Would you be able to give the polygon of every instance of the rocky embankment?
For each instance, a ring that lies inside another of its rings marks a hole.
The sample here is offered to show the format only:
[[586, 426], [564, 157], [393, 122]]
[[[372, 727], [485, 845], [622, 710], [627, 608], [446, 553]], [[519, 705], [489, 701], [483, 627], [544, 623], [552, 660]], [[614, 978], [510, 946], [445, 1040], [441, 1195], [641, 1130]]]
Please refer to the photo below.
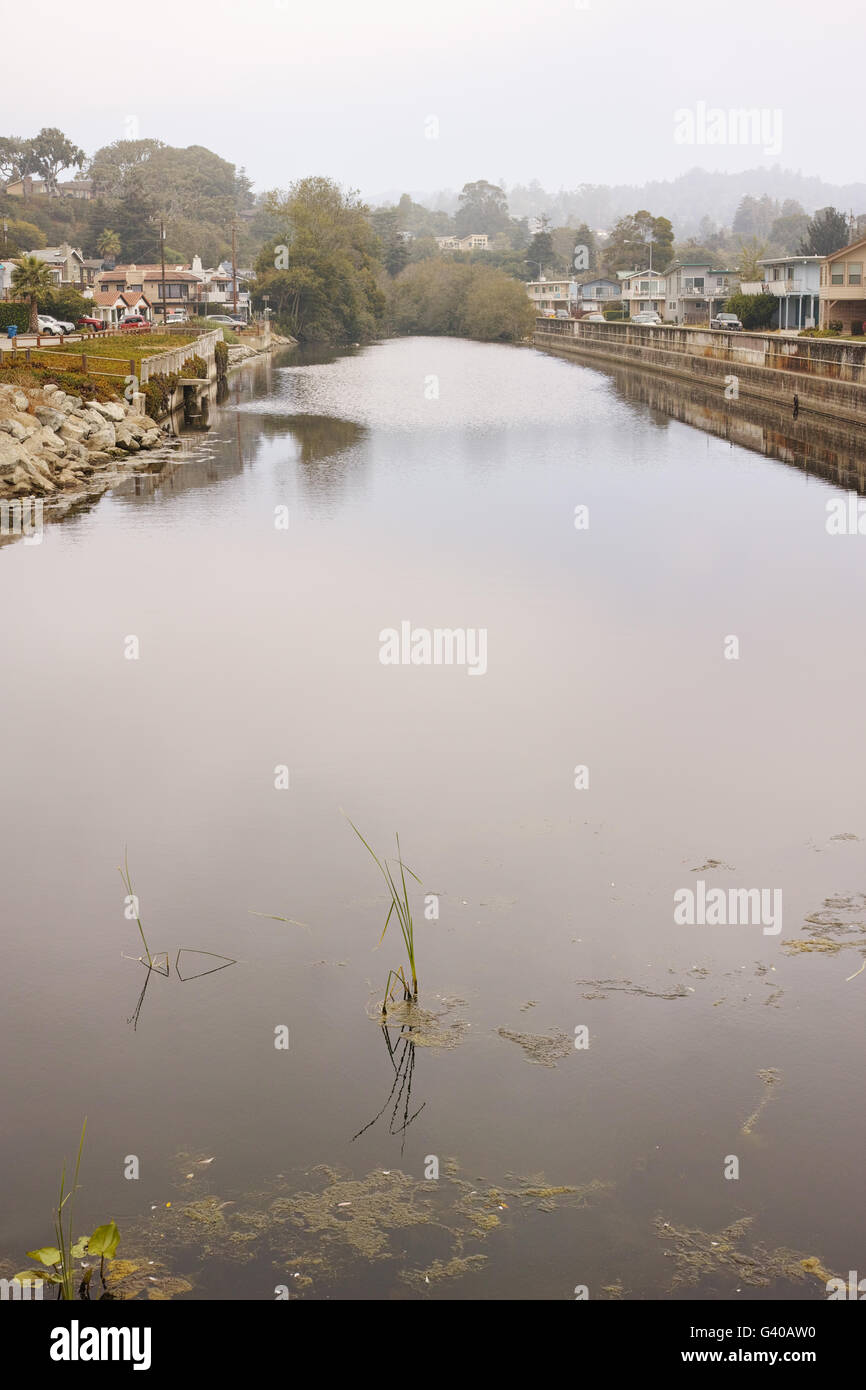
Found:
[[86, 401], [48, 383], [38, 389], [0, 383], [0, 498], [47, 497], [72, 490], [90, 492], [111, 484], [140, 450], [169, 443], [168, 428], [145, 415], [136, 415], [127, 403]]
[[291, 336], [271, 332], [269, 346], [265, 347], [254, 347], [246, 343], [233, 344], [228, 346], [228, 367], [233, 367], [241, 364], [249, 359], [268, 354], [274, 347], [289, 346], [297, 346], [298, 340]]

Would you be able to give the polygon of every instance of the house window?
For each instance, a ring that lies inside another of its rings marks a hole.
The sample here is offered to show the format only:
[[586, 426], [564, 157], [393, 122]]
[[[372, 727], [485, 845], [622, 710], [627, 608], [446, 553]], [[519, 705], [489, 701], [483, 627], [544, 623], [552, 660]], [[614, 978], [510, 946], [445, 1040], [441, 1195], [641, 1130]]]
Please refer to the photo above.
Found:
[[848, 263], [848, 281], [849, 285], [854, 285], [858, 286], [862, 284], [862, 263]]
[[845, 283], [844, 274], [844, 265], [837, 266], [833, 265], [831, 269], [830, 283], [833, 285], [842, 285]]

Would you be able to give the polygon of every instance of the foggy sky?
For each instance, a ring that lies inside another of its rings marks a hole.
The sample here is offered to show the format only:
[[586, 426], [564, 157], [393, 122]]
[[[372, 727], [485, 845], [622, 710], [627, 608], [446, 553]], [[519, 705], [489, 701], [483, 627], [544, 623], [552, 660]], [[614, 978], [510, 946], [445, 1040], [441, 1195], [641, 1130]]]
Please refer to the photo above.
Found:
[[[675, 177], [696, 165], [730, 172], [772, 163], [841, 183], [864, 179], [861, 63], [864, 35], [863, 0], [841, 0], [828, 10], [804, 1], [737, 0], [712, 5], [663, 0], [649, 7], [632, 0], [365, 0], [245, 0], [150, 0], [142, 6], [97, 0], [80, 7], [49, 0], [4, 9], [3, 47], [19, 56], [4, 66], [0, 133], [28, 136], [44, 125], [58, 125], [88, 152], [133, 133], [178, 145], [202, 144], [247, 170], [259, 191], [311, 173], [328, 175], [370, 197], [388, 190], [456, 189], [476, 178], [522, 184], [536, 177], [546, 189]], [[759, 144], [677, 144], [674, 113], [697, 108], [762, 108], [781, 132], [780, 152], [765, 153]]]

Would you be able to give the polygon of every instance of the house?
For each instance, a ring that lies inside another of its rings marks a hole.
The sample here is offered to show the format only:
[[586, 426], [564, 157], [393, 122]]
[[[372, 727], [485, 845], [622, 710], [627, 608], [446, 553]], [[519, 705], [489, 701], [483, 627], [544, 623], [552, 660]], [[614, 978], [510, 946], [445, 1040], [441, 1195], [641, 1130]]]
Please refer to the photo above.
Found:
[[819, 328], [828, 328], [831, 322], [842, 324], [843, 331], [850, 334], [854, 324], [862, 327], [866, 318], [866, 291], [864, 287], [863, 271], [866, 258], [866, 238], [861, 238], [852, 244], [833, 253], [824, 258], [820, 272], [819, 307]]
[[58, 185], [58, 192], [60, 196], [67, 196], [85, 200], [92, 200], [95, 195], [92, 180], [85, 178], [77, 178]]
[[26, 175], [20, 178], [7, 183], [3, 191], [10, 196], [24, 198], [35, 196], [48, 196], [48, 185], [42, 180], [37, 179], [30, 175]]
[[606, 307], [618, 306], [621, 302], [621, 286], [619, 281], [599, 277], [577, 285], [575, 307], [578, 312], [597, 311]]
[[691, 263], [677, 262], [670, 266], [665, 273], [665, 307], [663, 315], [666, 321], [681, 324], [705, 324], [721, 310], [725, 302], [739, 287], [739, 277], [737, 271], [713, 268], [710, 262]]
[[105, 260], [101, 258], [85, 258], [84, 263], [84, 274], [85, 284], [89, 287], [93, 287], [98, 276], [106, 266]]
[[96, 278], [96, 300], [102, 294], [111, 292], [122, 293], [128, 291], [144, 295], [155, 314], [162, 316], [165, 309], [193, 308], [197, 300], [196, 289], [200, 282], [196, 275], [180, 266], [165, 268], [165, 306], [162, 299], [163, 274], [161, 265], [142, 265], [130, 264], [117, 266], [110, 270], [104, 270]]
[[0, 300], [9, 300], [13, 298], [11, 290], [12, 284], [12, 274], [17, 265], [16, 259], [5, 259], [0, 262]]
[[770, 293], [778, 297], [778, 307], [772, 321], [772, 326], [781, 329], [799, 329], [817, 326], [823, 256], [811, 255], [762, 259], [759, 263], [764, 270], [764, 279], [755, 292]]
[[109, 326], [117, 325], [127, 314], [140, 314], [152, 322], [153, 316], [153, 307], [149, 299], [140, 291], [111, 289], [95, 291], [93, 295], [93, 314]]
[[640, 312], [653, 310], [664, 317], [666, 294], [666, 281], [658, 272], [650, 269], [627, 272], [617, 272], [621, 286], [622, 302], [631, 318]]
[[460, 251], [489, 250], [489, 234], [475, 233], [460, 237], [455, 235], [435, 237], [440, 250], [447, 251]]
[[83, 257], [80, 252], [66, 243], [59, 246], [49, 247], [33, 250], [29, 254], [46, 264], [52, 273], [55, 283], [59, 286], [73, 286], [77, 288], [87, 283]]
[[577, 288], [575, 282], [567, 278], [550, 279], [542, 278], [528, 282], [526, 287], [528, 296], [534, 305], [537, 314], [543, 315], [558, 309], [569, 310], [574, 300]]

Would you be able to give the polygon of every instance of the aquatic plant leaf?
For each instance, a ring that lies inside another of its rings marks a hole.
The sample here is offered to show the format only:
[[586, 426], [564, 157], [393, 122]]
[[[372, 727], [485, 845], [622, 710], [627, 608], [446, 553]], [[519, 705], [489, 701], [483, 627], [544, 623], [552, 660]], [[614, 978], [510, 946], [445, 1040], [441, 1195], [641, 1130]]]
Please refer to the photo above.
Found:
[[72, 1247], [71, 1253], [74, 1258], [82, 1258], [88, 1254], [88, 1236], [81, 1236]]
[[116, 1222], [112, 1221], [95, 1229], [89, 1240], [89, 1254], [112, 1259], [115, 1254], [119, 1243], [120, 1235]]
[[59, 1249], [55, 1247], [43, 1247], [39, 1249], [26, 1252], [28, 1256], [37, 1260], [42, 1264], [46, 1266], [52, 1266], [60, 1263], [61, 1259], [61, 1253]]
[[[180, 948], [177, 953], [175, 967], [179, 978], [184, 982], [201, 977], [210, 973], [214, 973], [238, 962], [237, 961], [219, 954], [202, 950], [197, 948]], [[192, 974], [185, 976], [180, 972], [179, 961], [182, 954], [204, 956], [224, 962], [223, 964], [197, 971]]]
[[18, 1282], [29, 1283], [35, 1280], [52, 1284], [56, 1284], [62, 1282], [62, 1276], [53, 1273], [47, 1272], [43, 1269], [31, 1269], [19, 1272], [13, 1276], [13, 1280]]

